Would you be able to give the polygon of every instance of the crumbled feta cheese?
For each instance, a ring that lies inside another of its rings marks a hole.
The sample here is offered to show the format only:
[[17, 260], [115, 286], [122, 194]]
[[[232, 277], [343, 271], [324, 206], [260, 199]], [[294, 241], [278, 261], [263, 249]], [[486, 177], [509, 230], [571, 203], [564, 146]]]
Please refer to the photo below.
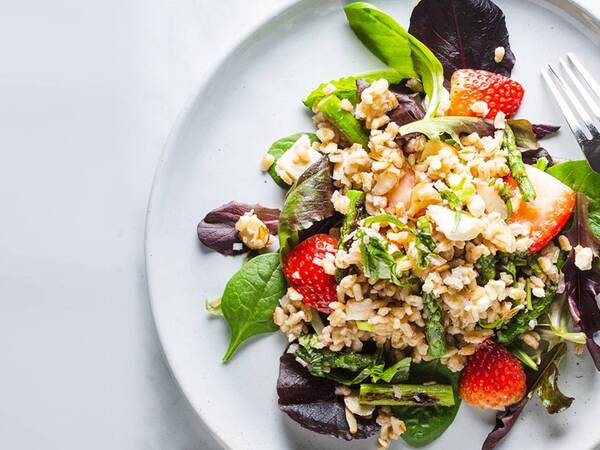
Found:
[[505, 113], [499, 110], [494, 119], [494, 127], [497, 129], [503, 129], [505, 128], [506, 118]]
[[532, 295], [539, 298], [543, 298], [545, 295], [545, 291], [543, 288], [539, 287], [534, 287], [536, 288], [532, 288], [531, 291]]
[[560, 235], [558, 239], [559, 245], [561, 250], [569, 252], [572, 248], [571, 244], [568, 238], [564, 235]]
[[353, 108], [353, 106], [351, 102], [347, 99], [345, 98], [341, 100], [341, 104], [340, 105], [341, 109], [348, 112], [352, 112]]
[[456, 241], [466, 241], [471, 240], [478, 236], [483, 230], [485, 225], [483, 221], [468, 214], [462, 213], [457, 223], [456, 212], [448, 208], [437, 205], [430, 205], [427, 209], [427, 215], [432, 219], [435, 224], [437, 229], [443, 233], [449, 240]]
[[320, 158], [321, 154], [312, 148], [310, 141], [307, 135], [303, 134], [292, 146], [289, 150], [285, 152], [277, 162], [274, 169], [284, 182], [290, 185], [294, 183], [306, 169]]
[[274, 158], [273, 155], [266, 153], [263, 157], [261, 161], [261, 169], [262, 171], [266, 171], [270, 169], [274, 162]]
[[496, 48], [494, 52], [494, 60], [496, 63], [500, 63], [504, 58], [505, 54], [505, 48], [502, 46], [500, 46]]
[[580, 245], [575, 246], [575, 265], [581, 270], [590, 270], [592, 267], [593, 257], [594, 257], [592, 249], [588, 247], [583, 247]]
[[484, 101], [477, 101], [470, 105], [470, 107], [471, 111], [475, 114], [481, 117], [486, 117], [489, 112], [489, 108], [487, 103]]
[[482, 197], [476, 194], [472, 197], [467, 206], [469, 211], [472, 215], [476, 217], [480, 217], [484, 214], [485, 210], [485, 203]]
[[333, 94], [336, 90], [336, 87], [331, 83], [327, 84], [322, 90], [325, 95], [329, 95]]
[[249, 248], [258, 250], [267, 247], [272, 244], [273, 240], [266, 225], [262, 222], [254, 212], [255, 211], [250, 211], [239, 218], [235, 225], [236, 230], [239, 232], [239, 236], [243, 243]]

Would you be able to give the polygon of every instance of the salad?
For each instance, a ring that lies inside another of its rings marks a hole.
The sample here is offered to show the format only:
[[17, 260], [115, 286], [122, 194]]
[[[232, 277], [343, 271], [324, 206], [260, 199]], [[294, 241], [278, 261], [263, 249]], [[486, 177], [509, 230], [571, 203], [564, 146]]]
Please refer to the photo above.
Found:
[[209, 212], [197, 227], [199, 239], [206, 246], [225, 255], [247, 254], [241, 267], [227, 283], [220, 298], [205, 303], [209, 312], [224, 317], [232, 334], [223, 361], [228, 362], [242, 344], [255, 335], [281, 331], [290, 343], [282, 352], [277, 389], [280, 409], [303, 428], [348, 440], [376, 436], [377, 449], [385, 449], [398, 438], [417, 448], [437, 440], [452, 423], [462, 401], [474, 407], [497, 410], [497, 421], [482, 447], [491, 450], [510, 430], [530, 399], [537, 394], [550, 415], [566, 410], [574, 400], [559, 390], [559, 364], [568, 350], [581, 354], [586, 348], [600, 370], [600, 312], [595, 298], [600, 292], [599, 246], [600, 228], [600, 177], [584, 160], [557, 162], [538, 142], [559, 129], [515, 117], [526, 89], [510, 75], [515, 62], [502, 10], [489, 0], [421, 0], [413, 10], [408, 32], [389, 15], [366, 2], [349, 3], [343, 10], [356, 37], [385, 65], [382, 69], [323, 82], [302, 100], [311, 113], [315, 129], [276, 140], [262, 158], [261, 167], [286, 194], [281, 209], [231, 201]]

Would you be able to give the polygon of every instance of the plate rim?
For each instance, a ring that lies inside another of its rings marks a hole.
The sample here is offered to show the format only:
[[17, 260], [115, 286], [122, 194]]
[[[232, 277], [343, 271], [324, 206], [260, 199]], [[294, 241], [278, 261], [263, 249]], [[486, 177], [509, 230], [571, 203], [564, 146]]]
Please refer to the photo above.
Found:
[[[144, 272], [146, 279], [146, 286], [152, 319], [158, 338], [160, 351], [167, 364], [168, 370], [177, 387], [189, 405], [208, 430], [215, 441], [224, 449], [234, 450], [219, 435], [192, 400], [184, 383], [177, 373], [174, 357], [168, 353], [165, 342], [167, 339], [161, 325], [157, 312], [158, 294], [153, 294], [153, 267], [151, 250], [152, 220], [161, 188], [165, 165], [177, 148], [177, 141], [189, 120], [191, 112], [222, 68], [243, 46], [250, 39], [266, 26], [275, 21], [296, 5], [314, 0], [284, 0], [255, 24], [247, 31], [241, 34], [195, 85], [178, 113], [164, 144], [154, 172], [145, 215], [144, 246]], [[588, 26], [596, 27], [600, 34], [600, 9], [597, 14], [587, 6], [580, 3], [581, 0], [527, 0], [531, 3], [543, 6], [545, 4], [559, 9], [578, 22], [584, 22]]]

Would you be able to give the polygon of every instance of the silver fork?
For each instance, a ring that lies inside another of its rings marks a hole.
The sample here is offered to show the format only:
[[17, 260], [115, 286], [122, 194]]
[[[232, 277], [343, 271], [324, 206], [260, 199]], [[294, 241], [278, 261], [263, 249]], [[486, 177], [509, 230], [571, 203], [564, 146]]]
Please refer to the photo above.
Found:
[[[551, 64], [541, 70], [542, 74], [557, 102], [566, 120], [590, 165], [596, 172], [600, 172], [600, 133], [591, 116], [600, 122], [600, 108], [594, 97], [600, 100], [600, 86], [586, 69], [572, 53], [568, 53], [566, 58], [560, 58], [560, 66], [587, 106], [587, 110], [583, 105], [580, 100], [575, 94], [569, 84]], [[586, 83], [588, 89], [583, 85], [582, 80]]]

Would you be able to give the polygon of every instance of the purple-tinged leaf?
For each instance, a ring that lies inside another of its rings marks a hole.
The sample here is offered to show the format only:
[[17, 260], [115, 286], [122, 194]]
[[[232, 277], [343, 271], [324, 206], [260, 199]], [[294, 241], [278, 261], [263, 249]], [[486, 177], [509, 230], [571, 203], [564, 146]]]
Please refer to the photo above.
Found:
[[548, 151], [543, 148], [532, 149], [528, 148], [519, 148], [520, 152], [521, 151], [523, 162], [527, 164], [534, 165], [537, 161], [543, 157], [548, 161], [548, 168], [554, 164], [554, 160], [548, 152]]
[[240, 249], [234, 249], [234, 244], [242, 244], [237, 231], [235, 225], [239, 218], [246, 213], [252, 210], [265, 224], [268, 227], [271, 234], [277, 234], [277, 226], [280, 213], [278, 209], [264, 207], [259, 204], [252, 205], [232, 201], [209, 212], [197, 226], [197, 232], [199, 239], [204, 245], [225, 255], [234, 255], [243, 253], [251, 250], [245, 246]]
[[523, 399], [517, 403], [509, 406], [497, 415], [495, 427], [488, 435], [482, 446], [482, 450], [491, 450], [505, 437], [515, 424], [528, 402], [533, 396], [540, 386], [550, 374], [553, 374], [559, 363], [566, 350], [566, 344], [563, 342], [558, 344], [546, 353], [542, 358], [537, 371], [525, 368], [527, 379], [527, 392]]
[[397, 92], [393, 92], [398, 101], [398, 106], [387, 114], [393, 122], [400, 126], [423, 119], [425, 115], [425, 110], [419, 93], [414, 93], [408, 94]]
[[538, 139], [542, 139], [555, 133], [560, 129], [560, 126], [549, 125], [539, 124], [533, 124], [532, 129]]
[[303, 367], [298, 363], [293, 355], [286, 352], [280, 357], [280, 367], [277, 388], [280, 409], [301, 426], [312, 431], [345, 440], [364, 439], [376, 434], [380, 428], [374, 418], [357, 417], [358, 429], [355, 434], [350, 433], [345, 414], [345, 408], [342, 398], [335, 395], [335, 383], [330, 380], [313, 376]]
[[[421, 0], [415, 7], [411, 16], [409, 32], [427, 46], [437, 57], [443, 65], [445, 78], [449, 80], [455, 70], [464, 68], [481, 69], [510, 76], [516, 58], [510, 48], [509, 37], [505, 22], [505, 17], [501, 9], [490, 0]], [[496, 47], [504, 47], [506, 53], [500, 63], [495, 62], [495, 51]]]
[[[600, 268], [596, 259], [589, 270], [580, 270], [575, 264], [575, 253], [573, 249], [569, 255], [563, 270], [566, 288], [565, 292], [571, 309], [579, 313], [573, 316], [574, 321], [578, 320], [577, 324], [586, 335], [587, 339], [586, 345], [598, 370], [600, 370], [600, 347], [593, 338], [600, 336], [600, 311], [597, 298], [600, 293]], [[596, 256], [600, 253], [600, 245], [590, 226], [589, 215], [589, 209], [590, 203], [585, 194], [578, 192], [576, 207], [571, 228], [567, 235], [573, 247], [578, 245], [591, 248]]]

